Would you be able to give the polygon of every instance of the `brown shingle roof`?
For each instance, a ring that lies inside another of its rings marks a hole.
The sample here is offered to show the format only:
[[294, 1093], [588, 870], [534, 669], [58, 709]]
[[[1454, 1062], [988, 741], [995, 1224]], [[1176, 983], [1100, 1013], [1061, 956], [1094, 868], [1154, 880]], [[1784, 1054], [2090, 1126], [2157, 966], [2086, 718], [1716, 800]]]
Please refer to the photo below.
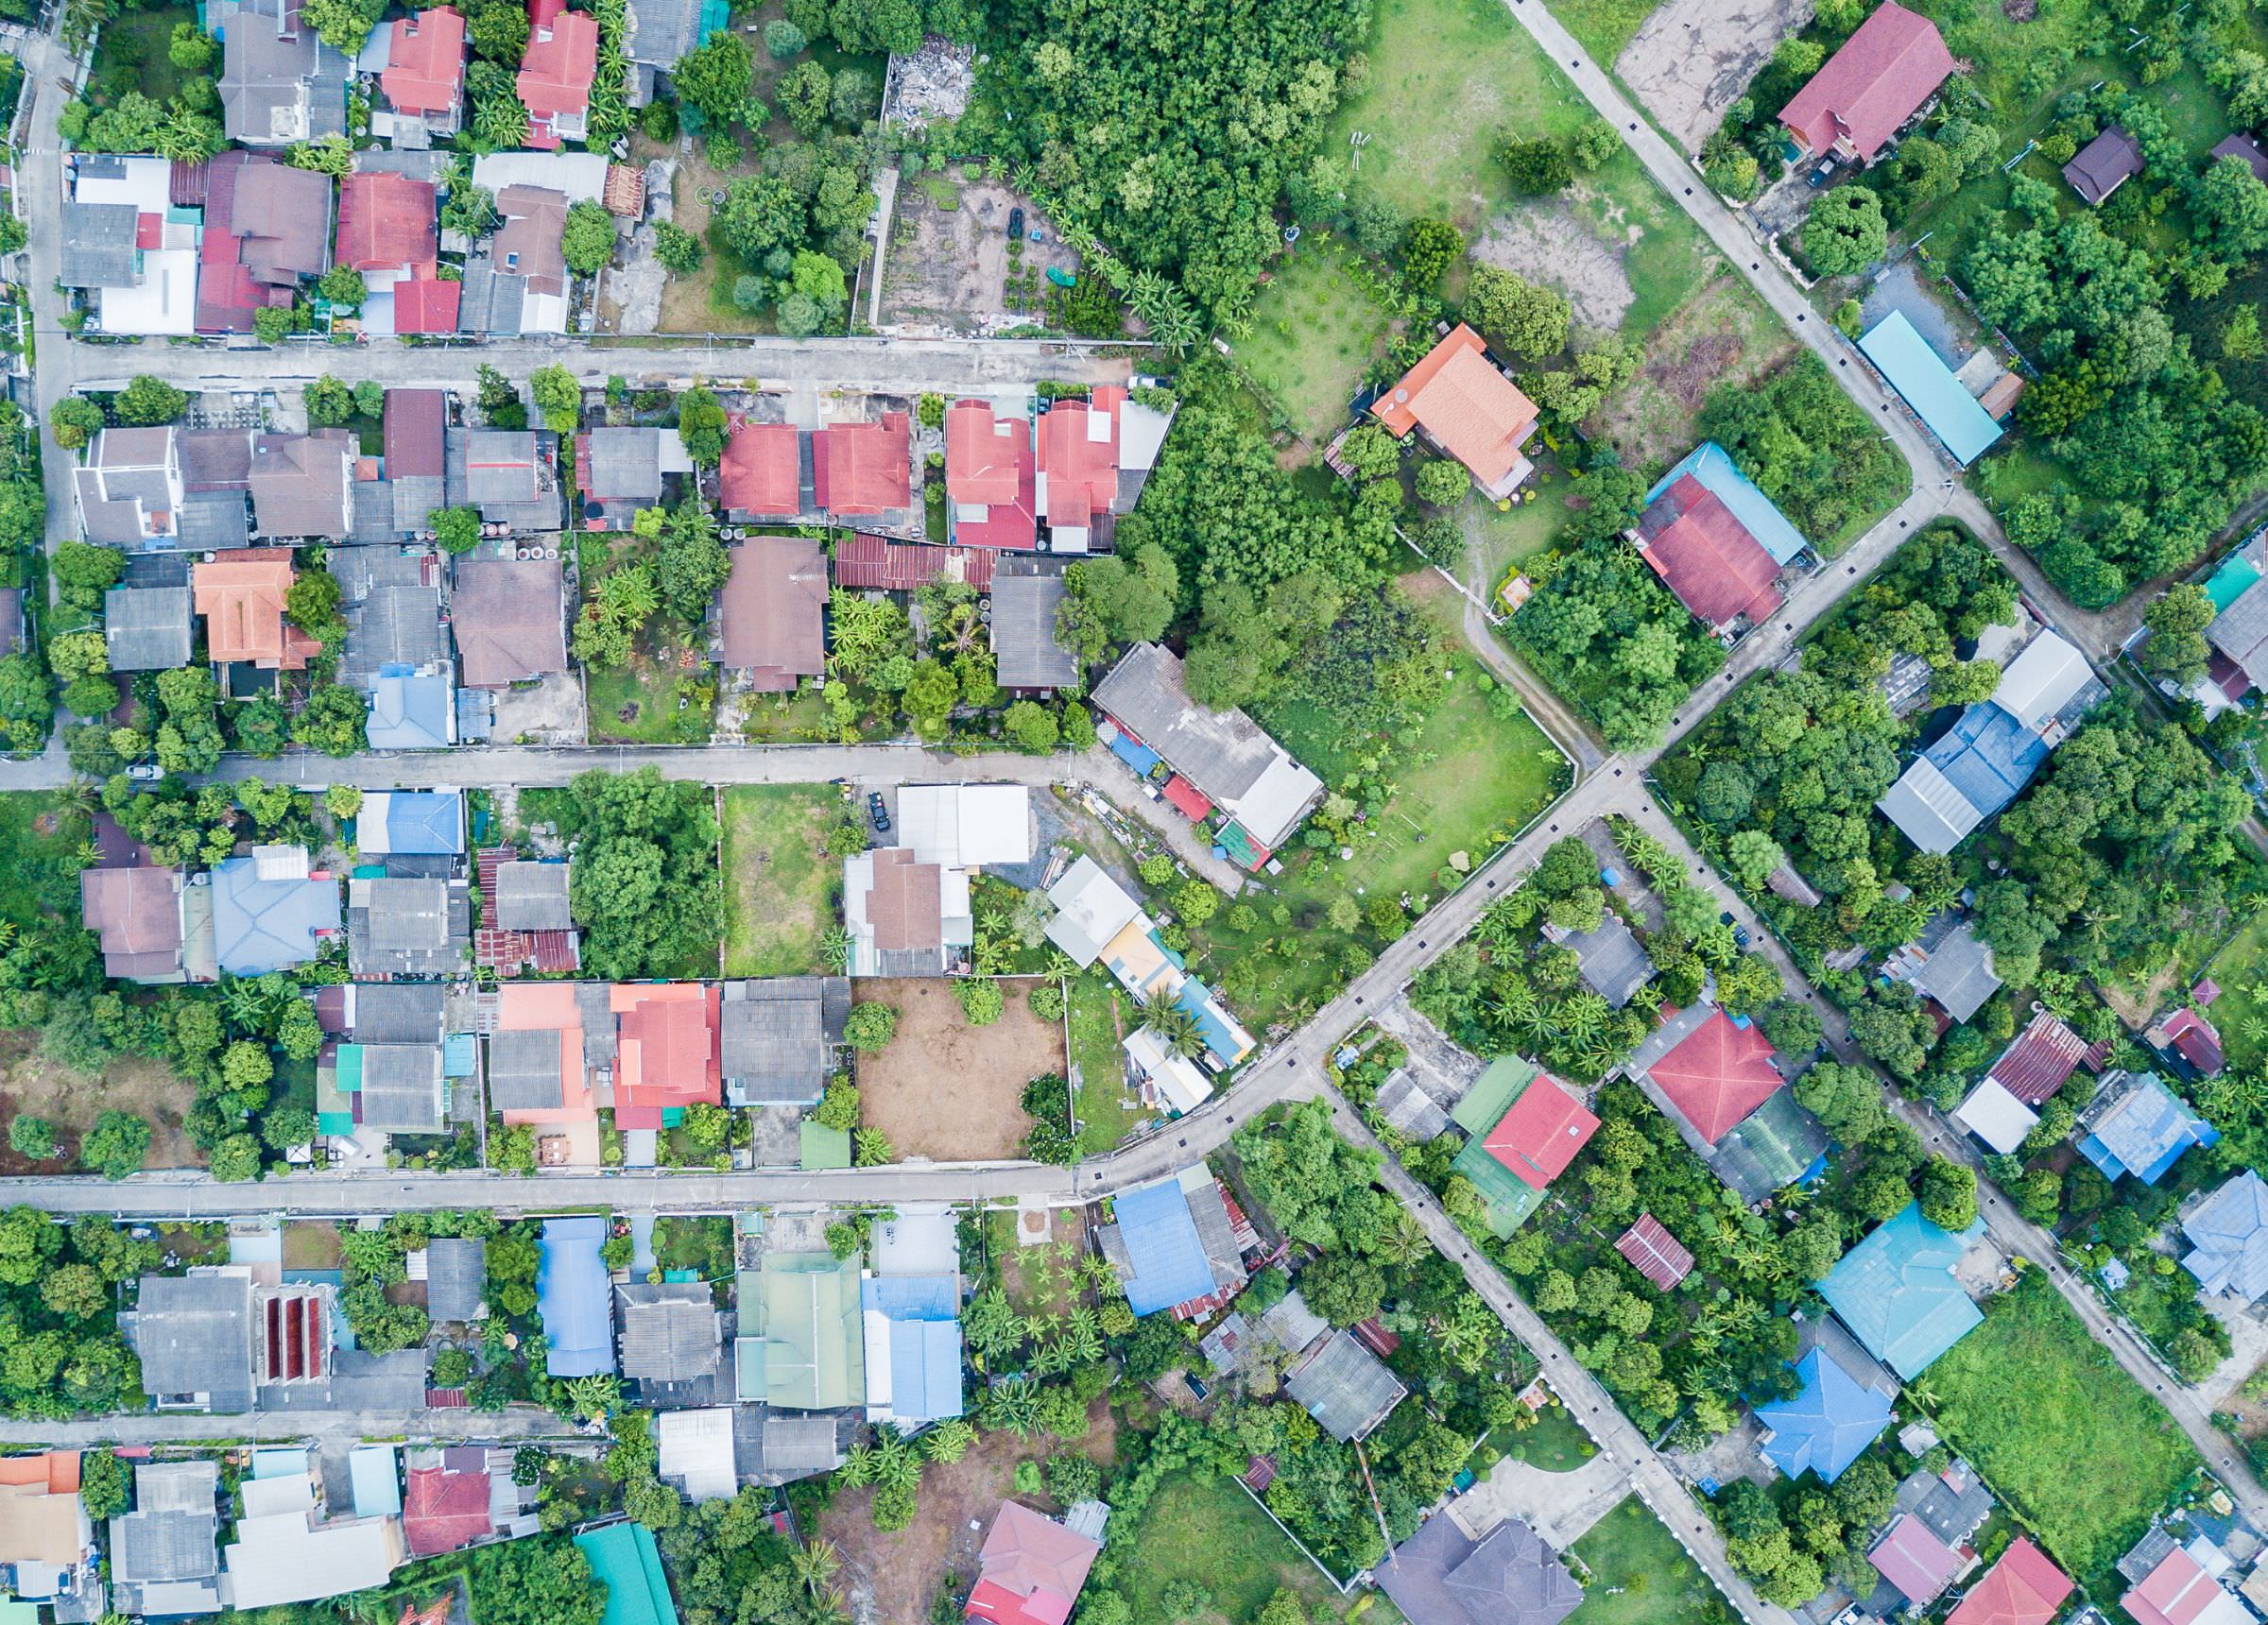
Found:
[[561, 609], [562, 568], [558, 560], [459, 559], [455, 568], [455, 586], [452, 612], [459, 656], [463, 687], [493, 690], [567, 669]]
[[824, 612], [827, 595], [827, 572], [816, 542], [807, 539], [769, 536], [752, 538], [732, 550], [731, 571], [719, 598], [725, 666], [751, 671], [756, 688], [769, 693], [794, 689], [798, 676], [819, 675], [824, 669]]

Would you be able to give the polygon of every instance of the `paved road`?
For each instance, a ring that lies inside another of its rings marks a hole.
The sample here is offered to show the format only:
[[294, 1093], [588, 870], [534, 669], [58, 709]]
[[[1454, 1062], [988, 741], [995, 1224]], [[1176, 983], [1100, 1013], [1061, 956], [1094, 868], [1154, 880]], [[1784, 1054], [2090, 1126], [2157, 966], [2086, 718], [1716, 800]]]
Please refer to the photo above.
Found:
[[154, 1445], [247, 1441], [295, 1442], [305, 1439], [343, 1440], [357, 1444], [366, 1438], [403, 1439], [415, 1443], [480, 1443], [590, 1437], [551, 1412], [524, 1407], [495, 1414], [465, 1408], [391, 1411], [263, 1411], [233, 1415], [154, 1414], [76, 1418], [64, 1421], [0, 1420], [0, 1445], [43, 1445], [51, 1447], [80, 1448], [118, 1443]]

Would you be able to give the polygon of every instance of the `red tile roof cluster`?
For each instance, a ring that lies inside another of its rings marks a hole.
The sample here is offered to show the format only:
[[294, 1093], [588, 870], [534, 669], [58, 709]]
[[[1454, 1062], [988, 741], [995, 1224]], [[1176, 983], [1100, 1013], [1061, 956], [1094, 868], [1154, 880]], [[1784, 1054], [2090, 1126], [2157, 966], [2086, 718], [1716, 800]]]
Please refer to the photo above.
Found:
[[2098, 1068], [2106, 1057], [2107, 1046], [2091, 1047], [2052, 1013], [2042, 1012], [2010, 1043], [1987, 1073], [2019, 1102], [2036, 1107], [2058, 1092], [2077, 1067]]
[[1954, 70], [1955, 64], [1934, 24], [1891, 0], [1885, 0], [1780, 111], [1780, 121], [1810, 156], [1820, 156], [1842, 143], [1863, 162], [1870, 162]]
[[812, 435], [815, 499], [820, 508], [837, 517], [871, 517], [910, 506], [910, 419], [904, 412], [889, 412], [878, 422], [841, 423], [816, 430]]
[[833, 563], [834, 584], [849, 588], [909, 590], [938, 579], [960, 580], [981, 592], [990, 590], [995, 555], [992, 551], [902, 543], [867, 533], [851, 533], [836, 542]]
[[1460, 324], [1369, 407], [1383, 426], [1399, 438], [1420, 427], [1486, 487], [1493, 488], [1511, 474], [1523, 458], [1521, 448], [1537, 425], [1538, 408], [1487, 357], [1485, 340], [1469, 326]]
[[390, 172], [356, 172], [344, 177], [340, 184], [335, 262], [364, 271], [409, 266], [432, 277], [438, 251], [438, 193], [435, 183]]
[[403, 1512], [403, 1530], [406, 1549], [411, 1557], [432, 1557], [459, 1549], [494, 1532], [490, 1512], [491, 1489], [488, 1472], [448, 1471], [444, 1466], [409, 1470]]
[[1167, 803], [1194, 822], [1201, 822], [1213, 812], [1212, 803], [1188, 780], [1178, 774], [1174, 774], [1163, 787], [1161, 794]]
[[998, 1625], [1064, 1625], [1100, 1548], [1093, 1541], [1014, 1501], [1004, 1502], [980, 1552], [980, 1576], [965, 1608], [966, 1616]]
[[1737, 1024], [1720, 1008], [1648, 1069], [1649, 1076], [1706, 1143], [1714, 1146], [1766, 1101], [1783, 1081], [1772, 1063], [1774, 1049], [1754, 1023]]
[[1045, 487], [1040, 503], [1050, 527], [1091, 528], [1098, 517], [1109, 514], [1117, 498], [1120, 442], [1119, 412], [1127, 391], [1116, 385], [1100, 385], [1091, 390], [1090, 401], [1058, 401], [1040, 419], [1037, 428], [1037, 471]]
[[623, 1128], [660, 1128], [663, 1111], [696, 1103], [721, 1103], [720, 989], [695, 983], [625, 984], [610, 988], [610, 1007], [618, 1018], [614, 1083], [616, 1125]]
[[566, 11], [544, 0], [536, 0], [531, 9], [531, 31], [516, 83], [517, 91], [529, 114], [528, 147], [555, 149], [562, 143], [557, 126], [563, 119], [571, 125], [586, 117], [596, 69], [599, 26], [593, 13]]
[[1672, 1290], [1691, 1272], [1694, 1261], [1692, 1254], [1649, 1213], [1642, 1214], [1615, 1242], [1616, 1250], [1653, 1284], [1665, 1292]]
[[[194, 324], [199, 333], [252, 332], [254, 311], [266, 307], [288, 308], [294, 299], [293, 287], [265, 283], [255, 279], [242, 259], [244, 241], [232, 227], [237, 181], [252, 170], [277, 164], [274, 155], [235, 150], [221, 153], [202, 167], [205, 221], [199, 241], [198, 282]], [[180, 179], [181, 166], [176, 165], [175, 180]], [[254, 176], [251, 184], [258, 185], [262, 178]]]
[[1947, 1617], [1946, 1625], [2049, 1625], [2075, 1584], [2026, 1537], [2019, 1536]]
[[443, 116], [455, 111], [461, 94], [465, 66], [466, 22], [453, 7], [441, 6], [412, 13], [391, 24], [387, 66], [380, 75], [381, 88], [389, 105], [399, 112]]
[[730, 514], [756, 517], [790, 518], [801, 511], [799, 431], [791, 425], [756, 423], [736, 413], [729, 420], [729, 438], [719, 465], [720, 505]]
[[1538, 1072], [1483, 1140], [1483, 1148], [1524, 1184], [1541, 1191], [1566, 1168], [1599, 1127], [1599, 1119], [1547, 1073]]
[[1641, 556], [1692, 614], [1714, 630], [1742, 616], [1760, 625], [1783, 601], [1777, 585], [1778, 564], [1726, 504], [1690, 473], [1673, 482], [1641, 517]]
[[521, 856], [515, 847], [493, 847], [480, 850], [477, 865], [482, 899], [482, 919], [474, 933], [475, 963], [510, 977], [528, 967], [540, 972], [563, 973], [580, 969], [579, 932], [570, 930], [521, 931], [502, 929], [497, 922], [498, 869]]
[[[1027, 419], [996, 417], [989, 402], [978, 399], [955, 402], [946, 414], [946, 485], [954, 541], [967, 546], [1028, 549], [1037, 547], [1036, 455], [1032, 426]], [[982, 517], [967, 517], [979, 509]]]

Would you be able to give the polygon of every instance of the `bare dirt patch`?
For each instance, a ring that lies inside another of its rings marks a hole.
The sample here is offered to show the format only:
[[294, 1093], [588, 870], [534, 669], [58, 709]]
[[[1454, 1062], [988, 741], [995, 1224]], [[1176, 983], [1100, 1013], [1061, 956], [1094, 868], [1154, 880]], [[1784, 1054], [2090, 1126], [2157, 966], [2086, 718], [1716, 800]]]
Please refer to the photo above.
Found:
[[[1001, 1501], [1013, 1494], [1015, 1465], [1024, 1460], [1043, 1461], [1065, 1447], [1047, 1434], [1025, 1439], [1004, 1431], [983, 1433], [958, 1462], [926, 1465], [919, 1487], [918, 1514], [911, 1527], [892, 1534], [876, 1531], [870, 1519], [871, 1489], [840, 1493], [820, 1519], [820, 1533], [835, 1545], [844, 1558], [843, 1582], [849, 1590], [857, 1625], [926, 1625], [936, 1595], [948, 1583], [964, 1592], [974, 1581], [980, 1546]], [[1115, 1450], [1115, 1423], [1106, 1398], [1090, 1407], [1087, 1435], [1077, 1449], [1101, 1464], [1108, 1464]]]
[[[141, 1116], [151, 1124], [151, 1141], [145, 1166], [154, 1169], [202, 1166], [202, 1159], [183, 1131], [183, 1114], [194, 1099], [194, 1086], [175, 1076], [163, 1062], [140, 1057], [117, 1057], [98, 1075], [77, 1072], [57, 1065], [37, 1053], [37, 1034], [0, 1034], [0, 1173], [14, 1174], [76, 1171], [78, 1139], [106, 1109]], [[56, 1128], [60, 1156], [42, 1163], [24, 1158], [6, 1147], [7, 1126], [19, 1114], [45, 1119]]]
[[[1046, 268], [1076, 271], [1077, 255], [1063, 246], [1053, 222], [1028, 198], [1003, 184], [955, 169], [900, 181], [884, 273], [883, 323], [969, 334], [1038, 319], [1037, 304], [1044, 299]], [[1010, 257], [1007, 231], [1010, 211], [1023, 209], [1026, 235], [1020, 257]], [[1007, 294], [1010, 274], [1018, 274], [1029, 295], [1021, 309], [1010, 310]], [[1045, 242], [1031, 241], [1032, 231], [1040, 232]]]
[[1643, 470], [1660, 467], [1690, 448], [1695, 418], [1709, 392], [1722, 383], [1744, 384], [1776, 368], [1794, 350], [1794, 343], [1728, 272], [1707, 283], [1647, 340], [1648, 358], [1638, 378], [1606, 402], [1586, 427], [1609, 440], [1620, 450], [1626, 467]]
[[1062, 1029], [1031, 1015], [1026, 997], [1029, 978], [1007, 983], [1005, 1014], [988, 1028], [969, 1026], [951, 981], [944, 979], [865, 980], [853, 986], [855, 1000], [887, 1002], [900, 1012], [896, 1036], [882, 1052], [858, 1057], [857, 1073], [864, 1126], [880, 1129], [901, 1158], [919, 1156], [946, 1161], [980, 1160], [1015, 1155], [1031, 1123], [1021, 1103], [1022, 1091], [1033, 1077], [1067, 1070]]
[[1624, 246], [1606, 241], [1561, 202], [1531, 207], [1493, 220], [1470, 251], [1473, 259], [1559, 289], [1568, 298], [1577, 326], [1607, 332], [1616, 331], [1638, 296], [1624, 265]]
[[1616, 72], [1668, 131], [1696, 154], [1780, 40], [1799, 30], [1814, 13], [1813, 0], [1665, 0], [1640, 27], [1615, 61]]

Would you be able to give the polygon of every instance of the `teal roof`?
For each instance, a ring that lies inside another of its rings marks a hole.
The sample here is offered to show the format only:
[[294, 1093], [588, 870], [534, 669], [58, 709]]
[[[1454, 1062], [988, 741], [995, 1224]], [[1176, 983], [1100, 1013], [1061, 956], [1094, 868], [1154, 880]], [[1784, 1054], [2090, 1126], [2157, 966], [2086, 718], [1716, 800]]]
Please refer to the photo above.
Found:
[[395, 1448], [390, 1445], [362, 1445], [351, 1449], [349, 1460], [351, 1490], [356, 1517], [399, 1515], [403, 1509]]
[[2204, 589], [2216, 613], [2225, 610], [2252, 586], [2261, 579], [2261, 572], [2242, 555], [2233, 555], [2225, 560], [2206, 583]]
[[1988, 450], [2002, 435], [2002, 428], [1984, 408], [1916, 329], [1902, 312], [1895, 312], [1859, 340], [1861, 350], [1957, 461], [1966, 466]]
[[607, 1599], [600, 1625], [678, 1625], [678, 1617], [653, 1533], [642, 1524], [624, 1522], [575, 1535], [574, 1544], [585, 1553], [595, 1578], [607, 1585]]
[[1952, 1274], [1953, 1266], [1984, 1231], [1980, 1220], [1956, 1236], [1923, 1218], [1916, 1203], [1881, 1225], [1840, 1260], [1819, 1291], [1865, 1349], [1910, 1382], [1982, 1321], [1983, 1314]]

